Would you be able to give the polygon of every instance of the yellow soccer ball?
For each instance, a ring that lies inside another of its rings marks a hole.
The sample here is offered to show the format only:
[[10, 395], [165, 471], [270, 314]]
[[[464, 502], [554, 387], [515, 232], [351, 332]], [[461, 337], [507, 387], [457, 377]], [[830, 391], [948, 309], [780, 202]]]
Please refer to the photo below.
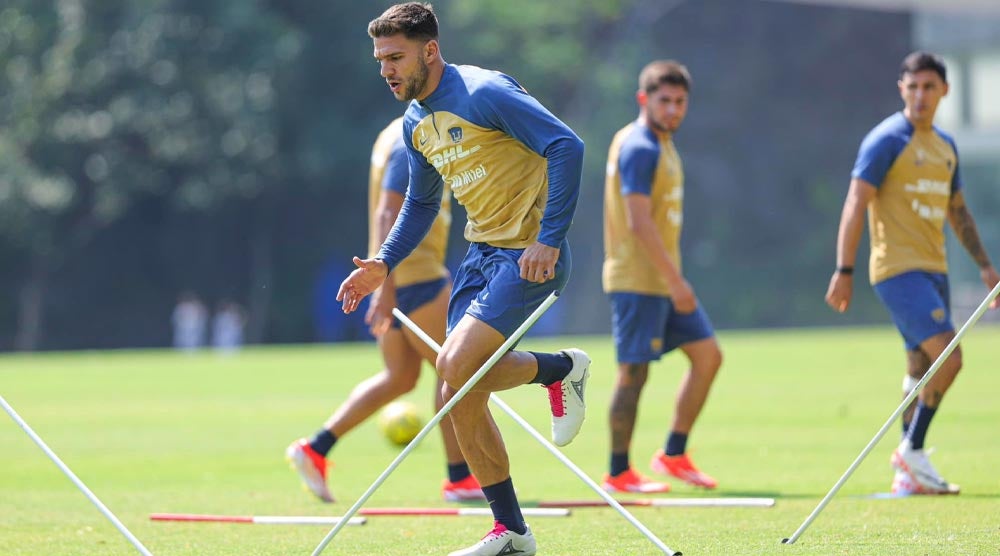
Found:
[[393, 444], [399, 446], [406, 446], [421, 430], [424, 424], [417, 408], [413, 403], [406, 401], [394, 401], [384, 407], [378, 418], [378, 426], [385, 437]]

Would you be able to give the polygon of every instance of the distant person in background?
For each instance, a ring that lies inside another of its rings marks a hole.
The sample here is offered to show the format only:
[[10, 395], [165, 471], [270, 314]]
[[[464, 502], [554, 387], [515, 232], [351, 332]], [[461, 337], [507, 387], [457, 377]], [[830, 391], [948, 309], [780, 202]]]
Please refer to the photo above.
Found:
[[238, 304], [229, 300], [224, 300], [219, 305], [212, 319], [212, 344], [215, 349], [222, 351], [235, 351], [242, 347], [244, 340], [244, 330], [246, 322], [246, 317], [243, 308]]
[[[444, 342], [448, 302], [451, 291], [450, 277], [444, 262], [451, 218], [449, 197], [446, 192], [441, 203], [441, 209], [426, 237], [372, 296], [365, 319], [378, 343], [385, 367], [382, 371], [357, 385], [346, 400], [310, 440], [300, 439], [287, 448], [287, 456], [310, 490], [325, 502], [334, 500], [326, 483], [327, 454], [342, 437], [388, 403], [416, 387], [424, 360], [434, 366], [437, 354], [392, 315], [392, 308], [397, 307], [440, 344]], [[372, 152], [369, 185], [369, 256], [374, 256], [394, 223], [403, 203], [409, 180], [408, 162], [402, 135], [402, 117], [393, 121], [378, 136]], [[446, 415], [440, 424], [447, 462], [447, 478], [442, 485], [442, 495], [446, 501], [482, 500], [484, 496], [479, 484], [470, 471], [456, 440], [450, 415]], [[442, 380], [438, 378], [434, 400], [436, 409], [443, 407]]]
[[179, 297], [177, 304], [174, 309], [171, 318], [173, 329], [173, 344], [176, 349], [187, 351], [198, 349], [204, 346], [206, 339], [206, 331], [208, 319], [208, 313], [206, 307], [193, 292], [182, 292]]
[[667, 492], [670, 484], [649, 480], [631, 467], [629, 453], [638, 410], [639, 399], [648, 376], [650, 364], [676, 348], [681, 350], [691, 364], [679, 386], [672, 423], [663, 448], [653, 455], [650, 468], [657, 473], [673, 476], [691, 485], [711, 489], [717, 486], [716, 480], [696, 468], [686, 452], [689, 434], [703, 407], [723, 357], [707, 314], [681, 271], [680, 237], [682, 224], [683, 168], [671, 138], [686, 117], [691, 81], [687, 68], [672, 60], [651, 62], [640, 72], [638, 93], [639, 117], [615, 135], [608, 155], [605, 195], [604, 225], [605, 257], [602, 283], [610, 298], [618, 371], [610, 409], [611, 448], [610, 467], [601, 486], [610, 492]]
[[[972, 216], [965, 203], [955, 140], [932, 124], [939, 102], [949, 92], [945, 65], [937, 55], [917, 51], [904, 58], [897, 86], [905, 107], [872, 129], [860, 145], [839, 227], [836, 264], [826, 295], [826, 302], [837, 312], [847, 311], [852, 297], [854, 265], [867, 211], [871, 245], [869, 279], [903, 337], [908, 367], [903, 383], [904, 396], [911, 391], [954, 338], [943, 227], [946, 220], [980, 269], [980, 277], [987, 288], [992, 289], [1000, 279], [982, 245]], [[946, 481], [932, 466], [924, 449], [925, 438], [931, 421], [962, 366], [962, 351], [957, 346], [920, 393], [916, 403], [903, 414], [904, 437], [890, 459], [895, 470], [892, 491], [898, 494], [929, 494], [958, 493], [959, 487]]]

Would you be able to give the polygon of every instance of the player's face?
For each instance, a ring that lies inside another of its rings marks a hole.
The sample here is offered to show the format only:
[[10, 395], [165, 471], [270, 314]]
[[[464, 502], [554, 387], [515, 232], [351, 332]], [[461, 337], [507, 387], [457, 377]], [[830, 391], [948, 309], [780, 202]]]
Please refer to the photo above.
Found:
[[672, 133], [678, 129], [685, 118], [688, 105], [688, 92], [683, 86], [666, 83], [661, 85], [654, 91], [648, 93], [642, 92], [638, 93], [639, 104], [644, 108], [648, 125], [657, 131]]
[[898, 83], [900, 94], [905, 104], [904, 113], [908, 119], [915, 123], [931, 124], [940, 100], [948, 93], [948, 85], [943, 81], [938, 73], [932, 70], [922, 70], [914, 73], [905, 73]]
[[380, 66], [380, 73], [389, 85], [390, 89], [397, 100], [405, 101], [427, 97], [426, 89], [429, 72], [425, 57], [428, 46], [436, 41], [427, 42], [407, 39], [402, 33], [386, 37], [379, 37], [374, 39], [374, 55]]

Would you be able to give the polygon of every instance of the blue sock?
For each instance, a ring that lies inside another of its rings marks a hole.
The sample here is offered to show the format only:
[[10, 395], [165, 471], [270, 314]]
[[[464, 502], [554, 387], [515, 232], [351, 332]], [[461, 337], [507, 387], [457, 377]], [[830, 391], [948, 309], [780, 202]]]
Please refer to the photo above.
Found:
[[610, 462], [610, 476], [616, 476], [629, 469], [629, 457], [628, 453], [616, 453], [612, 452]]
[[572, 369], [573, 362], [571, 358], [562, 353], [546, 353], [528, 352], [536, 358], [538, 370], [536, 377], [530, 383], [538, 383], [547, 386], [564, 379]]
[[495, 521], [502, 523], [508, 529], [518, 534], [524, 534], [527, 529], [515, 493], [511, 478], [493, 485], [481, 487], [493, 513]]
[[919, 401], [910, 425], [907, 435], [909, 437], [913, 449], [923, 449], [926, 435], [929, 425], [936, 412], [936, 408], [931, 408], [925, 405], [923, 401]]
[[310, 447], [316, 452], [325, 457], [329, 452], [337, 441], [337, 437], [331, 432], [325, 429], [322, 429], [317, 432], [309, 443]]
[[448, 464], [448, 473], [449, 481], [454, 483], [463, 480], [472, 474], [468, 466], [467, 462], [462, 462], [457, 464]]
[[688, 439], [688, 435], [675, 432], [672, 431], [668, 436], [664, 451], [665, 455], [670, 456], [675, 456], [684, 454], [686, 450], [686, 444]]

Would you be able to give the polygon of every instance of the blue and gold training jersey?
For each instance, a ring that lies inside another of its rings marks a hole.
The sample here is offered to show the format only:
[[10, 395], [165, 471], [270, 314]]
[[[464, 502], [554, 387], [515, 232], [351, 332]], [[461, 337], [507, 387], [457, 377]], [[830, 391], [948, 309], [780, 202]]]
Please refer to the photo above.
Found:
[[863, 179], [879, 189], [868, 208], [871, 249], [869, 268], [870, 279], [873, 284], [911, 270], [947, 273], [944, 228], [951, 196], [962, 187], [959, 169], [957, 148], [953, 139], [935, 127], [931, 130], [916, 130], [902, 113], [898, 112], [883, 121], [864, 137], [851, 177]]
[[[403, 129], [403, 118], [399, 117], [390, 123], [378, 136], [372, 149], [369, 182], [369, 257], [375, 256], [380, 246], [375, 227], [375, 212], [383, 191], [392, 191], [405, 196], [409, 180], [408, 159], [402, 137]], [[427, 236], [394, 270], [394, 279], [397, 287], [428, 281], [447, 276], [448, 272], [444, 264], [451, 218], [450, 209], [450, 196], [446, 188], [442, 196], [441, 208]]]
[[675, 265], [680, 269], [680, 240], [683, 217], [683, 170], [679, 156], [669, 136], [659, 134], [636, 120], [617, 132], [610, 146], [606, 169], [604, 201], [604, 238], [605, 256], [602, 279], [605, 292], [627, 292], [651, 295], [670, 296], [670, 291], [665, 278], [652, 263], [635, 235], [629, 230], [626, 209], [625, 197], [631, 193], [650, 196], [653, 219], [668, 253]]
[[575, 210], [582, 170], [583, 144], [576, 134], [532, 97], [512, 78], [501, 73], [472, 66], [457, 66], [448, 64], [437, 87], [424, 101], [412, 101], [405, 114], [403, 139], [408, 148], [411, 181], [400, 219], [379, 254], [391, 268], [412, 244], [437, 206], [445, 184], [450, 188], [455, 199], [465, 207], [468, 215], [465, 236], [470, 242], [480, 242], [502, 248], [521, 249], [537, 241], [557, 248], [565, 238]]

